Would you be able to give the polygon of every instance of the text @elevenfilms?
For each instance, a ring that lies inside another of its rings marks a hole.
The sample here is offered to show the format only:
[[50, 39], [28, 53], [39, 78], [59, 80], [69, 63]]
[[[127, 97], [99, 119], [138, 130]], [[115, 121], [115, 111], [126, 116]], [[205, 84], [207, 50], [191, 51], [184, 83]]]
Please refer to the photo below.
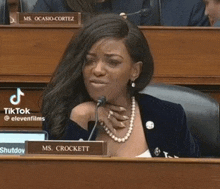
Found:
[[40, 117], [32, 115], [31, 114], [30, 109], [26, 108], [22, 109], [23, 108], [4, 108], [5, 115], [4, 118], [5, 121], [45, 121], [45, 118], [44, 117]]

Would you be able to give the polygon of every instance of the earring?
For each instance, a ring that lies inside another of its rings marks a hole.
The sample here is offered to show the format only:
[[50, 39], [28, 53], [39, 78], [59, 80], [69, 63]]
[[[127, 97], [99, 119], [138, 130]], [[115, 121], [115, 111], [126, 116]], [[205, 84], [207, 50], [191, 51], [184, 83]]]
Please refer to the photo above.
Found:
[[135, 82], [133, 81], [132, 80], [131, 85], [134, 89], [135, 87]]

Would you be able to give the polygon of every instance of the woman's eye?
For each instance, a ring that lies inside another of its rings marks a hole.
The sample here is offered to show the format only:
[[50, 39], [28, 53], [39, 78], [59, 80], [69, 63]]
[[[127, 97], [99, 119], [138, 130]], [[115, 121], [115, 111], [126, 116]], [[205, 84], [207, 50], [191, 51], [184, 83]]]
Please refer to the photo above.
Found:
[[95, 59], [93, 59], [89, 58], [91, 59], [86, 59], [86, 64], [93, 64], [95, 61]]
[[116, 66], [120, 64], [121, 62], [117, 60], [113, 60], [111, 59], [107, 61], [109, 62], [108, 63], [111, 65]]

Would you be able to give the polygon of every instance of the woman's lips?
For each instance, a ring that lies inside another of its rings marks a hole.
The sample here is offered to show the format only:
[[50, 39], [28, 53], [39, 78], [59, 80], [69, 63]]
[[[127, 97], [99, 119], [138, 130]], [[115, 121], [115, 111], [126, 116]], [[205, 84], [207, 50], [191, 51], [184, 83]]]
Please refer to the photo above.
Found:
[[97, 88], [101, 87], [105, 87], [106, 85], [107, 84], [99, 83], [95, 83], [91, 82], [91, 85], [94, 87], [99, 87]]
[[90, 80], [90, 84], [94, 87], [97, 88], [106, 87], [107, 83], [107, 82], [99, 80]]

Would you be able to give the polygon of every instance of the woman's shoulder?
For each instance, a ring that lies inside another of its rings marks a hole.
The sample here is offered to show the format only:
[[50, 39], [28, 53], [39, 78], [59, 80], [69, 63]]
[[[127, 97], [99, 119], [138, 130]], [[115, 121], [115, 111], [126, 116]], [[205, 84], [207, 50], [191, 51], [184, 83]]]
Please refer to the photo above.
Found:
[[179, 104], [159, 99], [155, 97], [145, 94], [139, 94], [137, 99], [142, 117], [144, 123], [149, 121], [149, 120], [154, 122], [158, 124], [159, 125], [164, 125], [166, 122], [167, 127], [171, 127], [177, 124], [179, 125], [180, 123], [184, 122], [185, 118], [185, 112], [182, 106]]
[[176, 112], [177, 110], [182, 111], [183, 109], [181, 105], [179, 104], [164, 100], [157, 98], [153, 96], [147, 94], [139, 93], [137, 99], [140, 105], [143, 106], [147, 107], [151, 109], [152, 112], [152, 110], [159, 111], [157, 110], [163, 111]]

